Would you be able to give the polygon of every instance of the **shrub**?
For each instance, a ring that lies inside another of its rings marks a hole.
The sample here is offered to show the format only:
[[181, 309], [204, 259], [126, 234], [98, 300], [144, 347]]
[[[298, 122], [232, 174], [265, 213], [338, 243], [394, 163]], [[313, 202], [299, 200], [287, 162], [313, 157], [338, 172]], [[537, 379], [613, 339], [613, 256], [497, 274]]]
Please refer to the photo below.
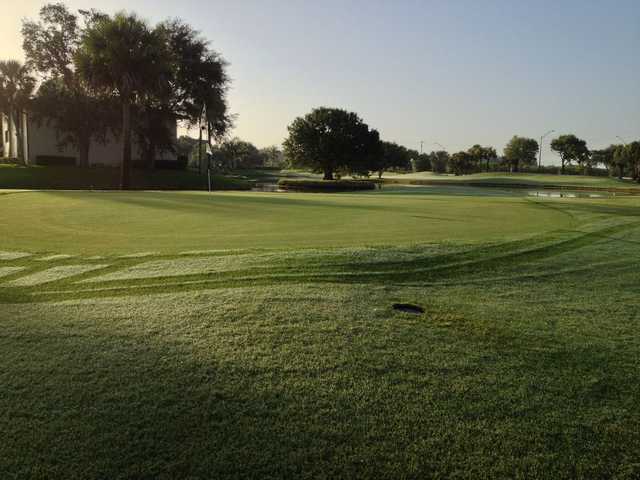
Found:
[[0, 164], [13, 165], [24, 165], [24, 161], [20, 159], [16, 158], [8, 158], [0, 157]]
[[188, 163], [188, 157], [184, 155], [180, 155], [176, 160], [156, 160], [155, 165], [156, 169], [175, 170], [186, 170]]
[[358, 180], [301, 180], [283, 179], [278, 182], [279, 188], [286, 190], [316, 192], [332, 192], [349, 191], [372, 190], [376, 188], [376, 183], [372, 181]]
[[35, 161], [36, 165], [49, 166], [76, 166], [77, 162], [75, 157], [64, 156], [44, 155], [37, 155]]

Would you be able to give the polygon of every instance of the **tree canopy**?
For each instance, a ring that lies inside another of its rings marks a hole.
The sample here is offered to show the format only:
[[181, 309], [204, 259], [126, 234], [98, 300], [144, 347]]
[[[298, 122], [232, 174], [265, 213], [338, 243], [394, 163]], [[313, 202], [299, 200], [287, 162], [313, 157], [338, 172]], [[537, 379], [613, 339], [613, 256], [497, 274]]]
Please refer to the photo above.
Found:
[[638, 182], [640, 182], [640, 141], [633, 141], [617, 149], [614, 155], [617, 161], [624, 164], [631, 170], [632, 178]]
[[497, 157], [496, 150], [492, 147], [486, 147], [476, 144], [471, 147], [468, 151], [469, 155], [473, 158], [474, 162], [479, 165], [483, 162], [485, 162], [485, 170], [489, 172], [489, 162], [495, 160]]
[[562, 135], [556, 138], [551, 141], [551, 149], [559, 154], [561, 159], [561, 170], [564, 174], [566, 165], [574, 161], [584, 167], [590, 161], [590, 152], [585, 141], [572, 134], [567, 135]]
[[180, 20], [166, 21], [153, 27], [133, 14], [119, 13], [113, 16], [96, 15], [93, 22], [83, 31], [74, 59], [80, 77], [97, 91], [117, 99], [122, 111], [123, 154], [122, 159], [122, 187], [128, 188], [131, 162], [131, 137], [133, 131], [149, 167], [153, 167], [156, 151], [175, 149], [171, 124], [181, 120], [189, 125], [202, 125], [207, 132], [207, 139], [221, 139], [233, 122], [227, 111], [226, 94], [229, 81], [225, 71], [226, 63], [195, 30]]
[[28, 64], [44, 78], [33, 103], [32, 110], [36, 121], [50, 125], [55, 128], [60, 148], [70, 145], [78, 149], [80, 166], [87, 166], [89, 162], [91, 140], [105, 141], [108, 129], [115, 131], [118, 123], [114, 115], [114, 106], [109, 95], [101, 95], [77, 74], [74, 61], [81, 38], [86, 28], [104, 15], [94, 11], [79, 11], [78, 15], [71, 13], [64, 4], [47, 4], [40, 9], [39, 21], [25, 20], [22, 27], [23, 45]]
[[450, 171], [456, 175], [462, 175], [472, 173], [475, 167], [476, 163], [476, 158], [468, 152], [463, 151], [452, 154], [449, 160]]
[[335, 108], [319, 107], [303, 117], [296, 118], [288, 127], [289, 135], [283, 144], [286, 155], [295, 167], [305, 167], [324, 174], [324, 180], [332, 180], [335, 172], [341, 170], [351, 173], [359, 173], [368, 172], [375, 163], [375, 159], [381, 153], [379, 135], [377, 131], [372, 129], [355, 113]]
[[538, 150], [538, 143], [535, 139], [522, 137], [516, 135], [509, 141], [504, 150], [504, 158], [507, 164], [509, 165], [512, 172], [518, 172], [520, 165], [534, 165], [536, 162], [536, 157]]
[[168, 91], [168, 81], [171, 75], [172, 59], [161, 30], [152, 28], [134, 14], [118, 13], [112, 17], [103, 16], [90, 25], [83, 33], [80, 45], [75, 55], [75, 62], [82, 79], [99, 92], [117, 98], [122, 110], [122, 125], [123, 147], [121, 184], [123, 189], [129, 188], [130, 184], [132, 123], [131, 119], [132, 105], [143, 105], [154, 96], [161, 97]]
[[409, 169], [411, 159], [409, 150], [402, 146], [394, 142], [381, 141], [381, 152], [374, 157], [375, 161], [371, 166], [371, 171], [377, 171], [380, 179], [384, 171], [394, 168], [403, 169]]

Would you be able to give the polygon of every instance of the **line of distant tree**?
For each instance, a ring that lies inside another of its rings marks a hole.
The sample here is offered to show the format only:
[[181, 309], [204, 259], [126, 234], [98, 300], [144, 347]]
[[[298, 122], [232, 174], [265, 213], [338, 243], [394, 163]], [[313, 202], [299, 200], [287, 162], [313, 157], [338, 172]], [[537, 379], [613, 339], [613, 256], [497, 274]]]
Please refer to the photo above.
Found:
[[[507, 144], [500, 158], [494, 147], [475, 144], [469, 150], [452, 153], [443, 150], [421, 153], [394, 143], [381, 140], [378, 131], [369, 127], [356, 113], [341, 109], [321, 107], [313, 110], [305, 116], [296, 118], [288, 127], [289, 135], [284, 144], [284, 156], [291, 166], [311, 169], [324, 175], [324, 179], [331, 180], [336, 175], [368, 176], [374, 171], [380, 178], [384, 171], [429, 171], [462, 175], [486, 171], [504, 171], [517, 172], [523, 170], [556, 171], [554, 167], [535, 168], [538, 160], [539, 144], [535, 139], [515, 135]], [[593, 173], [595, 168], [602, 165], [609, 169], [609, 174], [621, 177], [630, 176], [640, 182], [640, 140], [623, 145], [612, 145], [602, 150], [589, 150], [585, 141], [573, 135], [562, 135], [551, 141], [551, 149], [559, 154], [561, 161], [560, 173], [576, 173], [574, 166], [583, 174]]]
[[[272, 168], [285, 168], [289, 166], [281, 149], [277, 146], [271, 146], [264, 148], [259, 148], [250, 142], [235, 137], [223, 140], [211, 147], [211, 163], [216, 169], [229, 171], [239, 169]], [[177, 153], [188, 158], [188, 163], [191, 169], [197, 170], [202, 168], [208, 161], [208, 145], [206, 141], [201, 142], [200, 152], [198, 152], [198, 144], [201, 140], [182, 135], [177, 139]]]

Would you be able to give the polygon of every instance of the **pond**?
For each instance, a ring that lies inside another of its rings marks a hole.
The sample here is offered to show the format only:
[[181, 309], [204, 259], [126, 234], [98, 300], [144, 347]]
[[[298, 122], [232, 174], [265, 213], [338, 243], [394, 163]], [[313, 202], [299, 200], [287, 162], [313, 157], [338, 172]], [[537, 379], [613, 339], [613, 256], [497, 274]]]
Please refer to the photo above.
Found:
[[[619, 196], [627, 196], [630, 194], [621, 192], [572, 190], [535, 190], [516, 188], [509, 188], [506, 185], [504, 188], [476, 186], [424, 185], [410, 185], [396, 184], [388, 185], [378, 184], [376, 190], [383, 190], [385, 193], [426, 194], [464, 195], [499, 196], [522, 196], [544, 198], [585, 198], [589, 199], [608, 198]], [[252, 191], [261, 192], [287, 192], [279, 187], [277, 183], [255, 183], [251, 189]]]

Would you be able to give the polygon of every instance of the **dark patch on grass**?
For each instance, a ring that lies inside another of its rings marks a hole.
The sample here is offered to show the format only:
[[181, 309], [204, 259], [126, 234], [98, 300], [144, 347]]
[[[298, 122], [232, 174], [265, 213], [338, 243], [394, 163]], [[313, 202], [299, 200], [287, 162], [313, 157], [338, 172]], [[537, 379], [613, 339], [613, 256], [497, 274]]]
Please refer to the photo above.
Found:
[[425, 311], [423, 307], [417, 305], [405, 303], [395, 303], [391, 306], [394, 310], [412, 314], [420, 315], [424, 313]]

